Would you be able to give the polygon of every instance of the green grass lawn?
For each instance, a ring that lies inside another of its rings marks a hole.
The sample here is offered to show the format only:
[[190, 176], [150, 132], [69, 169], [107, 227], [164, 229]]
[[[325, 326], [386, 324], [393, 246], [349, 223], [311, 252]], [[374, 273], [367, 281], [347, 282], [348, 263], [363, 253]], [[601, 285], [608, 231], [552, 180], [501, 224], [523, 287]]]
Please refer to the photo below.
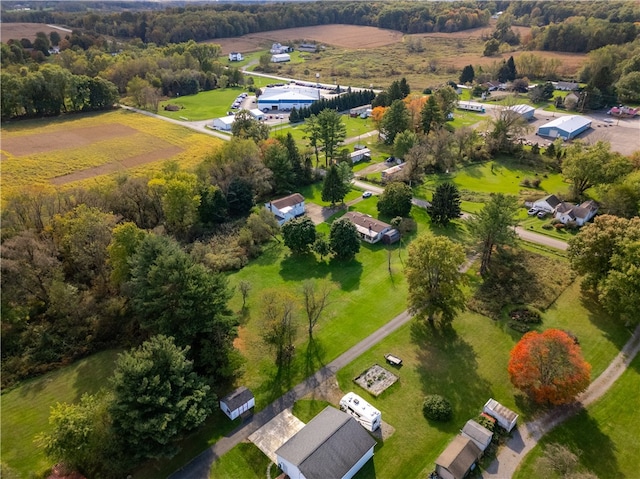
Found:
[[541, 456], [546, 445], [552, 443], [559, 443], [568, 447], [579, 456], [580, 465], [595, 474], [601, 479], [633, 478], [638, 476], [638, 458], [640, 458], [640, 443], [638, 439], [638, 424], [640, 424], [640, 408], [636, 407], [638, 394], [640, 390], [640, 356], [634, 359], [629, 367], [607, 393], [601, 399], [542, 438], [539, 444], [527, 455], [514, 477], [520, 479], [535, 477], [535, 461]]
[[[185, 118], [189, 121], [194, 121], [210, 119], [225, 116], [230, 109], [233, 102], [240, 93], [248, 91], [243, 87], [230, 87], [223, 89], [219, 89], [201, 92], [195, 95], [192, 95], [169, 99], [160, 103], [157, 114], [170, 118], [178, 120]], [[174, 112], [164, 110], [164, 105], [171, 104], [180, 105], [182, 109]]]
[[[270, 459], [252, 443], [241, 443], [234, 448], [215, 462], [212, 467], [210, 473], [210, 478], [223, 479], [227, 479], [262, 478], [267, 477], [266, 472], [271, 463]], [[274, 465], [271, 470], [271, 477], [277, 477], [277, 467]]]
[[50, 408], [59, 402], [73, 403], [78, 401], [83, 393], [95, 393], [102, 387], [107, 386], [106, 379], [112, 374], [118, 351], [104, 351], [81, 360], [71, 365], [25, 382], [18, 387], [1, 395], [2, 415], [1, 419], [2, 433], [1, 449], [2, 455], [2, 462], [18, 473], [22, 477], [37, 476], [53, 464], [46, 457], [41, 449], [34, 444], [34, 439], [39, 433], [50, 431], [49, 418]]

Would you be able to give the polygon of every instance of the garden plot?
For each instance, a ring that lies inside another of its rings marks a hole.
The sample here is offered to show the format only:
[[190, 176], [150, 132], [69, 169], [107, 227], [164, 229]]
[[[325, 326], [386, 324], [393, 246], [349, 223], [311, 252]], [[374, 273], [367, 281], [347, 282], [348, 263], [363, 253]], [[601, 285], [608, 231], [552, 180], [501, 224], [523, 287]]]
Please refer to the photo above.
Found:
[[377, 397], [388, 388], [394, 384], [399, 378], [394, 374], [377, 364], [374, 365], [362, 373], [361, 375], [354, 379], [354, 382], [373, 395]]

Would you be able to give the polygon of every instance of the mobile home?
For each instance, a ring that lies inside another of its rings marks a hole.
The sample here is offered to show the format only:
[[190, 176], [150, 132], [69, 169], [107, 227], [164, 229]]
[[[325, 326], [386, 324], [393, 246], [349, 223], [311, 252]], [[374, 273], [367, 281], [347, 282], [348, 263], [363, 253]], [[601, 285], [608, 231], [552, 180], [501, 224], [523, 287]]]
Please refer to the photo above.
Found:
[[340, 401], [340, 409], [349, 414], [366, 429], [370, 431], [374, 431], [381, 427], [381, 412], [374, 407], [359, 396], [352, 392], [348, 392]]
[[485, 113], [485, 108], [483, 104], [475, 102], [467, 101], [463, 101], [465, 102], [459, 102], [457, 106], [458, 109], [469, 111], [477, 112], [481, 113]]

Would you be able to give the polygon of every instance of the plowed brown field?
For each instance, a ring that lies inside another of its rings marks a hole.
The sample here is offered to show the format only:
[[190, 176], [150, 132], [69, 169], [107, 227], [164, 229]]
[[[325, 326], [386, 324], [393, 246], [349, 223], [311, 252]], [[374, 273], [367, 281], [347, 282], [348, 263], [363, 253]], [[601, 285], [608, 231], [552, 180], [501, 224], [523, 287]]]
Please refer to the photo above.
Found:
[[43, 32], [48, 35], [50, 32], [55, 31], [59, 33], [62, 38], [71, 31], [62, 27], [55, 27], [37, 23], [2, 23], [2, 26], [0, 30], [0, 37], [1, 41], [6, 43], [8, 40], [13, 39], [19, 40], [23, 38], [34, 40], [38, 32]]

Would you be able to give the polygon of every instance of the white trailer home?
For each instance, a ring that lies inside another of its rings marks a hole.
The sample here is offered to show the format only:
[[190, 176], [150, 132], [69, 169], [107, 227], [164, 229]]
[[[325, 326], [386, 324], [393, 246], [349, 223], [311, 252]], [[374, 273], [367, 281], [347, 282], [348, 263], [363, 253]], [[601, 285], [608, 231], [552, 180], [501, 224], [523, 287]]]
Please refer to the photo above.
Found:
[[291, 59], [290, 55], [286, 53], [283, 53], [279, 54], [273, 54], [271, 57], [270, 61], [274, 63], [287, 62], [289, 62]]
[[349, 414], [366, 429], [370, 431], [374, 431], [381, 427], [381, 412], [374, 407], [359, 396], [352, 392], [348, 392], [340, 401], [340, 409]]
[[477, 102], [467, 101], [460, 101], [462, 102], [458, 102], [457, 108], [463, 110], [477, 112], [481, 113], [485, 113], [485, 106], [482, 104]]

